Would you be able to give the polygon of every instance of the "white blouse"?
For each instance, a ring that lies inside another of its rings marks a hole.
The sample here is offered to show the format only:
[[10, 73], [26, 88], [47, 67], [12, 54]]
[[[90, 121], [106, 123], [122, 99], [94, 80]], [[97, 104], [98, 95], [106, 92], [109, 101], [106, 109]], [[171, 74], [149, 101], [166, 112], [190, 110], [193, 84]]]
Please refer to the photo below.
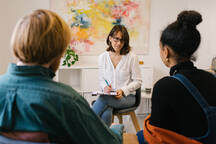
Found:
[[135, 94], [135, 90], [141, 87], [142, 81], [141, 72], [138, 61], [138, 57], [134, 54], [131, 52], [125, 55], [122, 55], [121, 59], [115, 69], [114, 67], [110, 57], [109, 52], [106, 51], [100, 55], [98, 60], [99, 68], [99, 83], [102, 90], [104, 90], [104, 87], [107, 86], [105, 80], [112, 86], [113, 90], [122, 89], [125, 95], [126, 96], [130, 94]]

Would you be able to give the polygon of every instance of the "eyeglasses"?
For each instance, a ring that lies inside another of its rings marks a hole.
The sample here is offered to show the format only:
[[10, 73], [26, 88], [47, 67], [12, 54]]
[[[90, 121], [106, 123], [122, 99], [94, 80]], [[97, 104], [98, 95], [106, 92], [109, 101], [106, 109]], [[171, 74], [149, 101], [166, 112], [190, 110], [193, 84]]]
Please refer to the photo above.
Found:
[[113, 40], [113, 41], [117, 43], [118, 42], [124, 43], [124, 40], [117, 37], [112, 36]]

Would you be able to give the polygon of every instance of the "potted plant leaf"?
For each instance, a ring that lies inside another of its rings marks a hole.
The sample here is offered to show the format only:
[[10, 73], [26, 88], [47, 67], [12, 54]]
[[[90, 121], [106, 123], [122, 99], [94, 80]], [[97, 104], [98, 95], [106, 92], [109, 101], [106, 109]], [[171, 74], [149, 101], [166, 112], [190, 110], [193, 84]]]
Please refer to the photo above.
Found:
[[72, 46], [68, 46], [68, 48], [67, 48], [63, 58], [63, 64], [62, 65], [64, 66], [68, 66], [69, 67], [74, 64], [75, 64], [75, 62], [79, 60], [79, 57], [71, 47]]

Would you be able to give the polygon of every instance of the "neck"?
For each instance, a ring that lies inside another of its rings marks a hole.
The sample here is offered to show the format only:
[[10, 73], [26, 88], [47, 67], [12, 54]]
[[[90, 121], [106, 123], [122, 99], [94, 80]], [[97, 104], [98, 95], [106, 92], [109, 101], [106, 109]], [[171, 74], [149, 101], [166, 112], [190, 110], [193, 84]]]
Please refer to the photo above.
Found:
[[172, 60], [170, 60], [169, 66], [170, 68], [177, 64], [177, 62]]
[[111, 54], [116, 56], [120, 56], [120, 52], [116, 52], [118, 51], [114, 52], [111, 52]]
[[187, 59], [183, 59], [176, 61], [178, 60], [174, 59], [170, 58], [169, 68], [170, 67], [172, 67], [179, 63], [185, 62], [190, 60]]

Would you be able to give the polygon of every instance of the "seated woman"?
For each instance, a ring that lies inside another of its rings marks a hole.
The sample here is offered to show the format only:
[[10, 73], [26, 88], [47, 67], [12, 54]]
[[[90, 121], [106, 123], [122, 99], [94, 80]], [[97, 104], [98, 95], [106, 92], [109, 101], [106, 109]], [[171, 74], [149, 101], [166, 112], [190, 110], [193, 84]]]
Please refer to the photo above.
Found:
[[110, 32], [106, 40], [108, 47], [104, 53], [99, 56], [99, 80], [101, 89], [106, 93], [109, 93], [114, 90], [117, 92], [117, 96], [105, 95], [101, 95], [96, 101], [93, 105], [93, 109], [97, 115], [99, 115], [105, 122], [110, 127], [112, 119], [113, 108], [127, 108], [135, 104], [135, 90], [141, 87], [142, 79], [137, 56], [131, 52], [131, 48], [129, 45], [129, 35], [126, 28], [122, 25], [115, 25]]
[[[158, 144], [159, 143], [188, 143], [192, 144], [199, 143], [204, 143], [211, 144], [216, 143], [216, 111], [212, 111], [211, 107], [216, 108], [216, 98], [215, 94], [216, 78], [211, 74], [203, 70], [196, 68], [191, 60], [193, 53], [197, 50], [201, 40], [200, 34], [196, 27], [202, 20], [201, 15], [195, 11], [183, 11], [178, 16], [177, 20], [166, 27], [162, 32], [160, 39], [160, 55], [163, 62], [166, 66], [170, 68], [170, 76], [167, 76], [161, 79], [154, 85], [152, 99], [152, 114], [144, 121], [144, 139], [141, 139], [143, 132], [138, 132], [140, 143]], [[190, 86], [194, 86], [198, 90], [201, 95], [195, 95], [191, 93], [184, 84], [174, 77], [178, 76], [180, 75], [187, 80], [192, 83]]]

